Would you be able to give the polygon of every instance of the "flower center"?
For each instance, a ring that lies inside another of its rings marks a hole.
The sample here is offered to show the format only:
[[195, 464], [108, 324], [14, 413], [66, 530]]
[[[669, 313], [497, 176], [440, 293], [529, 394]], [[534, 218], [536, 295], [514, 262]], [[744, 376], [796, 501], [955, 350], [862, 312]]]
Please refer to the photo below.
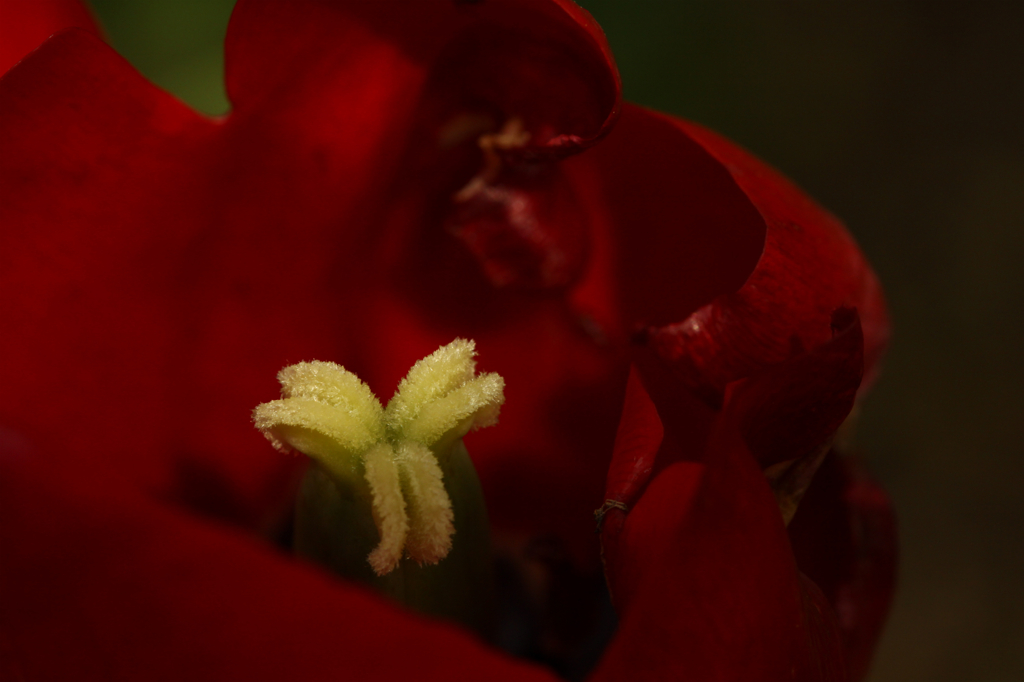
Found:
[[[555, 160], [543, 156], [529, 146], [535, 138], [521, 117], [511, 116], [497, 132], [481, 132], [475, 139], [481, 155], [479, 170], [463, 187], [453, 194], [450, 209], [445, 221], [446, 230], [460, 241], [477, 260], [490, 283], [495, 287], [517, 290], [561, 292], [578, 281], [586, 267], [590, 248], [589, 225], [586, 212], [577, 200], [575, 191]], [[475, 131], [486, 122], [481, 118], [458, 116], [445, 129], [444, 139], [450, 141]]]

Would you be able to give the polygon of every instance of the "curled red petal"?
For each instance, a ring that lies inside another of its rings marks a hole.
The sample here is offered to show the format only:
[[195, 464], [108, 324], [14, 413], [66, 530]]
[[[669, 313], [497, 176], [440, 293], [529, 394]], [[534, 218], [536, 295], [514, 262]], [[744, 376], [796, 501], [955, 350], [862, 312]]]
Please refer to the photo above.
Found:
[[613, 458], [609, 467], [605, 498], [628, 506], [633, 504], [648, 481], [664, 436], [664, 428], [656, 407], [640, 380], [635, 368], [631, 370], [627, 384], [623, 414], [615, 441]]
[[[507, 310], [503, 320], [527, 331], [521, 344], [536, 352], [502, 359], [515, 370], [508, 375], [510, 391], [517, 379], [530, 382], [529, 393], [522, 394], [532, 405], [551, 394], [550, 386], [565, 382], [557, 377], [579, 372], [581, 347], [604, 352], [594, 358], [611, 369], [624, 361], [624, 353], [611, 351], [625, 347], [637, 321], [681, 319], [715, 297], [740, 287], [757, 261], [765, 236], [764, 220], [721, 163], [665, 117], [627, 104], [615, 128], [600, 144], [582, 154], [562, 161], [543, 190], [561, 196], [550, 200], [573, 206], [589, 229], [587, 267], [570, 289], [560, 292], [564, 302], [489, 293], [478, 279], [443, 273], [444, 279], [461, 283], [443, 288], [446, 311], [419, 298], [414, 306], [430, 312], [434, 322], [452, 320], [509, 331], [492, 321], [497, 310]], [[555, 498], [571, 495], [579, 508], [594, 497], [592, 472], [599, 467], [599, 452], [611, 441], [604, 427], [610, 403], [608, 390], [622, 385], [574, 382], [581, 390], [562, 393], [574, 402], [574, 412], [590, 415], [567, 442], [570, 424], [553, 424], [551, 432], [539, 429], [545, 417], [538, 413], [528, 427], [531, 438], [498, 451], [470, 447], [486, 472], [499, 461], [503, 472], [528, 464], [534, 454], [545, 463], [534, 480], [550, 477], [555, 462], [578, 472], [571, 488]], [[658, 394], [659, 405], [672, 412], [665, 437], [678, 445], [671, 452], [690, 452], [695, 459], [703, 450], [703, 438], [713, 415], [689, 395], [679, 395], [678, 381], [662, 387], [664, 373], [654, 369], [643, 377], [649, 391]], [[495, 517], [500, 526], [531, 511], [513, 507], [514, 494], [494, 478]], [[529, 306], [537, 310], [550, 306], [565, 311], [556, 327], [550, 318], [530, 322], [522, 312]], [[429, 280], [432, 270], [418, 265], [407, 290], [422, 292]], [[451, 252], [432, 245], [418, 250], [435, 262], [457, 262]], [[560, 370], [539, 372], [535, 362], [548, 356]], [[471, 299], [477, 310], [466, 307], [451, 315], [453, 303]], [[567, 445], [553, 449], [544, 446], [554, 434]], [[538, 508], [551, 509], [557, 502], [541, 497]], [[676, 395], [674, 399], [661, 395], [659, 388]], [[524, 489], [537, 490], [537, 483], [531, 481]], [[508, 407], [516, 406], [510, 393]]]
[[[799, 574], [775, 500], [762, 473], [739, 436], [723, 418], [710, 441], [704, 464], [682, 461], [669, 466], [652, 481], [634, 507], [628, 511], [616, 538], [603, 533], [606, 569], [613, 598], [621, 618], [619, 629], [593, 679], [651, 679], [844, 681], [848, 679], [834, 613], [814, 585]], [[637, 412], [626, 412], [624, 418], [632, 418]]]
[[615, 282], [615, 294], [600, 306], [599, 319], [626, 339], [645, 326], [667, 324], [684, 318], [717, 297], [740, 288], [761, 256], [765, 237], [765, 221], [722, 163], [687, 134], [673, 118], [632, 105], [626, 105], [615, 129], [599, 146], [565, 163], [577, 175], [589, 170], [585, 202], [602, 208], [593, 227], [595, 269]]
[[620, 581], [616, 571], [609, 572], [607, 566], [608, 557], [622, 553], [615, 545], [618, 541], [629, 509], [634, 505], [650, 480], [665, 434], [661, 418], [648, 392], [642, 384], [635, 368], [631, 367], [627, 384], [623, 413], [616, 436], [612, 459], [609, 466], [605, 491], [605, 499], [600, 508], [595, 511], [595, 518], [602, 541], [602, 555], [606, 563], [606, 570], [610, 583], [619, 583], [618, 589], [613, 584], [613, 593], [620, 594], [627, 589], [628, 581]]
[[819, 346], [790, 360], [760, 371], [729, 391], [727, 409], [735, 414], [746, 443], [763, 468], [784, 461], [807, 456], [833, 436], [853, 408], [863, 371], [863, 339], [859, 317], [855, 310], [842, 308], [833, 314], [833, 338]]
[[715, 134], [692, 123], [675, 121], [677, 127], [721, 162], [758, 211], [767, 225], [763, 254], [741, 288], [722, 295], [683, 320], [651, 326], [648, 342], [679, 379], [717, 404], [727, 384], [766, 366], [778, 363], [830, 340], [832, 311], [848, 306], [859, 310], [864, 336], [865, 388], [871, 383], [888, 339], [888, 318], [879, 282], [845, 228], [786, 179], [753, 156]]
[[822, 589], [824, 595], [838, 615], [840, 630], [853, 681], [865, 679], [892, 600], [896, 581], [898, 549], [895, 514], [888, 496], [866, 471], [858, 458], [833, 451], [824, 461], [788, 528], [798, 564]]
[[262, 544], [150, 500], [129, 489], [106, 485], [83, 486], [39, 465], [46, 452], [15, 464], [0, 450], [0, 546], [18, 551], [5, 551], [0, 570], [0, 676], [4, 679], [45, 679], [254, 680], [423, 679], [554, 680], [549, 672], [508, 658], [455, 627], [408, 613], [359, 588], [339, 582]]
[[0, 0], [0, 76], [21, 60], [50, 36], [65, 29], [77, 27], [99, 35], [99, 30], [91, 14], [85, 5], [78, 0]]

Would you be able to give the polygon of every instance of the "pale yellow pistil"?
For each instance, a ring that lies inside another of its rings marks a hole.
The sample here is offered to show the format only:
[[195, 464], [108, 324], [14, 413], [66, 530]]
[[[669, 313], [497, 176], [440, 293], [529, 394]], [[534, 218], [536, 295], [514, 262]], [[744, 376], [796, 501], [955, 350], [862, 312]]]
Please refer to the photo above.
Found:
[[495, 373], [475, 375], [475, 343], [458, 338], [412, 366], [385, 409], [364, 382], [338, 364], [318, 361], [302, 362], [285, 368], [278, 374], [283, 398], [259, 405], [254, 411], [254, 423], [276, 448], [287, 453], [296, 449], [314, 459], [340, 482], [363, 476], [372, 496], [372, 516], [381, 540], [367, 559], [380, 577], [394, 570], [404, 556], [423, 564], [435, 564], [448, 555], [455, 531], [452, 506], [436, 455], [445, 453], [469, 431], [494, 424], [503, 401], [504, 380]]

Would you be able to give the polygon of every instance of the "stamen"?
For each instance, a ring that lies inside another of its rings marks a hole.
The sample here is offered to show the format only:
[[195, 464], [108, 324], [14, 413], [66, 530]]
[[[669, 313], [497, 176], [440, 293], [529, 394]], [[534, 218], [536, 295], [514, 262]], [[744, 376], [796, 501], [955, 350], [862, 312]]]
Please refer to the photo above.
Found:
[[383, 409], [379, 401], [366, 384], [359, 380], [355, 374], [332, 362], [313, 361], [296, 363], [281, 370], [277, 377], [282, 387], [282, 398], [307, 398], [343, 409], [367, 424], [379, 425], [379, 418]]
[[399, 478], [399, 470], [392, 447], [384, 442], [372, 447], [364, 456], [365, 476], [373, 496], [373, 517], [381, 537], [378, 546], [369, 554], [368, 559], [371, 566], [378, 575], [384, 575], [396, 568], [402, 556], [409, 528], [409, 520]]
[[422, 564], [435, 564], [449, 554], [455, 529], [452, 502], [444, 484], [444, 470], [437, 458], [471, 430], [494, 424], [504, 399], [504, 380], [494, 373], [475, 376], [475, 342], [459, 338], [414, 365], [385, 410], [363, 382], [340, 366], [330, 362], [306, 362], [284, 368], [277, 376], [282, 385], [282, 399], [259, 405], [254, 411], [254, 423], [275, 447], [283, 451], [298, 450], [319, 462], [338, 483], [351, 486], [368, 485], [372, 506], [371, 512], [381, 540], [367, 558], [377, 575], [385, 575], [398, 566], [403, 555]]
[[387, 405], [384, 418], [389, 428], [396, 431], [404, 429], [415, 419], [424, 406], [458, 388], [475, 376], [475, 342], [457, 338], [451, 343], [440, 348], [430, 355], [416, 362], [399, 384], [397, 391]]
[[451, 501], [442, 481], [443, 475], [436, 459], [428, 448], [420, 444], [407, 441], [403, 443], [398, 453], [399, 461], [408, 478], [408, 501], [412, 521], [406, 544], [406, 551], [409, 557], [421, 564], [436, 564], [447, 555], [451, 548], [455, 527]]
[[319, 460], [326, 459], [332, 462], [349, 454], [362, 452], [379, 440], [383, 430], [378, 419], [365, 419], [363, 415], [355, 414], [312, 399], [289, 398], [266, 403], [257, 407], [253, 414], [256, 427], [263, 432], [276, 449], [285, 452], [297, 450]]

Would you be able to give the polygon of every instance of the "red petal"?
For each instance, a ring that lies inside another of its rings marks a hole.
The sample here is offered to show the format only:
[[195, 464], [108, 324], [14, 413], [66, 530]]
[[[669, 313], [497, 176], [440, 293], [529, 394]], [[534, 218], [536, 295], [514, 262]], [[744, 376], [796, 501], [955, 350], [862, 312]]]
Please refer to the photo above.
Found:
[[122, 488], [74, 485], [40, 466], [44, 453], [36, 452], [34, 464], [0, 460], [0, 546], [18, 551], [5, 551], [0, 570], [0, 678], [9, 679], [285, 680], [391, 679], [454, 680], [553, 680], [548, 672], [507, 658], [455, 627], [413, 616], [358, 588], [334, 580], [314, 568], [285, 557], [258, 542], [176, 512]]
[[892, 600], [896, 579], [897, 549], [896, 521], [890, 501], [882, 488], [870, 477], [856, 458], [844, 457], [834, 452], [829, 454], [816, 475], [788, 529], [799, 566], [819, 585], [838, 615], [842, 637], [853, 680], [862, 680], [866, 675]]
[[783, 461], [808, 456], [834, 435], [853, 407], [863, 370], [863, 338], [859, 318], [855, 310], [841, 309], [833, 315], [833, 339], [789, 361], [770, 367], [731, 387], [727, 395], [728, 409], [739, 418], [739, 429], [751, 451], [763, 468]]
[[[221, 159], [232, 150], [223, 125], [199, 116], [145, 81], [107, 46], [81, 31], [55, 37], [0, 82], [0, 168], [3, 220], [2, 281], [6, 291], [19, 292], [0, 301], [5, 318], [22, 332], [0, 340], [5, 357], [22, 359], [0, 367], [6, 390], [0, 401], [0, 422], [63, 455], [55, 466], [79, 465], [91, 476], [106, 477], [105, 465], [159, 495], [185, 499], [211, 513], [257, 525], [274, 522], [286, 507], [297, 460], [288, 460], [272, 450], [250, 424], [251, 407], [276, 394], [275, 372], [293, 359], [333, 357], [347, 325], [328, 312], [337, 292], [325, 293], [321, 275], [335, 265], [343, 238], [333, 228], [332, 244], [316, 231], [330, 229], [314, 211], [290, 213], [291, 204], [276, 202], [281, 193], [299, 200], [316, 168], [291, 174], [283, 184], [273, 175], [263, 179], [275, 188], [252, 203], [263, 187], [233, 182], [241, 173]], [[77, 462], [75, 454], [96, 443], [107, 443], [102, 462]], [[311, 320], [328, 322], [295, 333]], [[308, 249], [309, 242], [327, 242], [326, 249]]]
[[635, 369], [631, 369], [627, 385], [623, 419], [616, 437], [613, 459], [609, 467], [605, 499], [622, 503], [628, 506], [633, 504], [648, 481], [664, 436], [664, 429], [656, 407], [640, 381]]
[[[480, 340], [482, 367], [502, 372], [508, 380], [508, 401], [498, 428], [470, 439], [469, 448], [479, 465], [492, 517], [500, 528], [525, 532], [551, 531], [583, 541], [592, 521], [582, 510], [598, 507], [614, 421], [619, 406], [625, 347], [634, 318], [680, 319], [716, 296], [739, 287], [756, 262], [763, 241], [764, 221], [718, 162], [664, 118], [627, 105], [615, 130], [599, 145], [560, 164], [558, 179], [546, 189], [564, 193], [589, 229], [592, 246], [587, 267], [578, 283], [564, 294], [564, 300], [494, 291], [474, 270], [462, 251], [421, 219], [430, 213], [389, 201], [422, 221], [399, 215], [378, 230], [382, 244], [372, 262], [396, 264], [376, 278], [363, 320], [367, 329], [389, 330], [401, 339], [374, 340], [361, 364], [379, 386], [391, 388], [404, 371], [405, 363], [393, 363], [389, 357], [413, 358], [458, 333]], [[711, 414], [699, 405], [678, 422], [681, 439], [692, 440], [697, 454]]]
[[765, 222], [723, 165], [684, 131], [677, 120], [627, 104], [613, 132], [600, 145], [566, 164], [581, 173], [581, 166], [590, 165], [592, 176], [585, 201], [605, 208], [604, 224], [594, 225], [595, 261], [612, 260], [602, 274], [613, 276], [616, 289], [615, 326], [629, 335], [644, 325], [665, 324], [682, 319], [719, 296], [740, 288], [758, 261], [764, 244]]
[[88, 9], [79, 0], [0, 0], [0, 75], [2, 75], [50, 36], [64, 29], [76, 27], [98, 34], [99, 31]]
[[687, 385], [719, 402], [725, 385], [764, 366], [779, 363], [804, 350], [816, 347], [829, 340], [832, 312], [841, 307], [854, 307], [859, 311], [864, 330], [866, 387], [872, 381], [888, 337], [888, 320], [880, 286], [854, 242], [841, 224], [782, 176], [746, 152], [713, 133], [691, 123], [676, 121], [676, 125], [723, 164], [762, 216], [767, 228], [763, 255], [743, 286], [736, 292], [723, 295], [682, 321], [652, 329], [650, 342], [672, 371]]
[[618, 537], [603, 534], [607, 575], [621, 620], [618, 633], [593, 679], [779, 680], [847, 680], [834, 614], [812, 584], [805, 583], [797, 570], [778, 508], [766, 480], [736, 433], [721, 427], [711, 442], [705, 464], [679, 462], [666, 469], [653, 480], [634, 508], [629, 511]]
[[197, 205], [208, 205], [198, 167], [206, 160], [216, 127], [147, 83], [107, 46], [81, 30], [57, 36], [0, 80], [0, 204], [3, 215], [0, 279], [8, 295], [0, 301], [5, 321], [19, 333], [3, 335], [0, 377], [6, 387], [0, 402], [3, 424], [64, 454], [58, 466], [70, 466], [83, 447], [109, 443], [104, 461], [83, 463], [89, 469], [103, 471], [103, 464], [115, 463], [123, 472], [159, 489], [179, 474], [169, 461], [179, 446], [178, 404], [186, 395], [174, 395], [170, 387], [183, 381], [175, 364], [183, 312], [178, 302], [186, 253], [202, 224], [196, 220]]
[[[590, 15], [569, 0], [490, 0], [484, 3], [462, 3], [449, 0], [425, 0], [415, 3], [385, 0], [368, 3], [349, 3], [309, 0], [281, 3], [264, 0], [242, 0], [233, 14], [226, 45], [228, 93], [240, 114], [256, 109], [264, 116], [278, 114], [299, 124], [292, 127], [315, 135], [329, 145], [332, 135], [350, 137], [352, 129], [373, 138], [369, 130], [384, 129], [400, 144], [412, 123], [410, 117], [425, 89], [441, 90], [447, 112], [433, 112], [442, 121], [465, 111], [488, 110], [524, 118], [534, 136], [527, 148], [532, 156], [571, 153], [590, 144], [612, 125], [620, 102], [620, 82], [604, 35]], [[359, 105], [346, 96], [355, 86], [363, 90]]]
[[[640, 380], [635, 368], [631, 367], [623, 410], [623, 414], [616, 437], [612, 459], [608, 471], [604, 503], [595, 513], [598, 529], [602, 536], [603, 555], [607, 558], [609, 551], [613, 554], [620, 552], [618, 548], [610, 548], [612, 544], [618, 542], [626, 517], [625, 512], [633, 506], [650, 480], [665, 433], [658, 411]], [[613, 593], [619, 594], [628, 587], [624, 585], [617, 587], [612, 583]], [[609, 580], [613, 583], [619, 581], [617, 577]], [[608, 576], [617, 574], [613, 570]]]

